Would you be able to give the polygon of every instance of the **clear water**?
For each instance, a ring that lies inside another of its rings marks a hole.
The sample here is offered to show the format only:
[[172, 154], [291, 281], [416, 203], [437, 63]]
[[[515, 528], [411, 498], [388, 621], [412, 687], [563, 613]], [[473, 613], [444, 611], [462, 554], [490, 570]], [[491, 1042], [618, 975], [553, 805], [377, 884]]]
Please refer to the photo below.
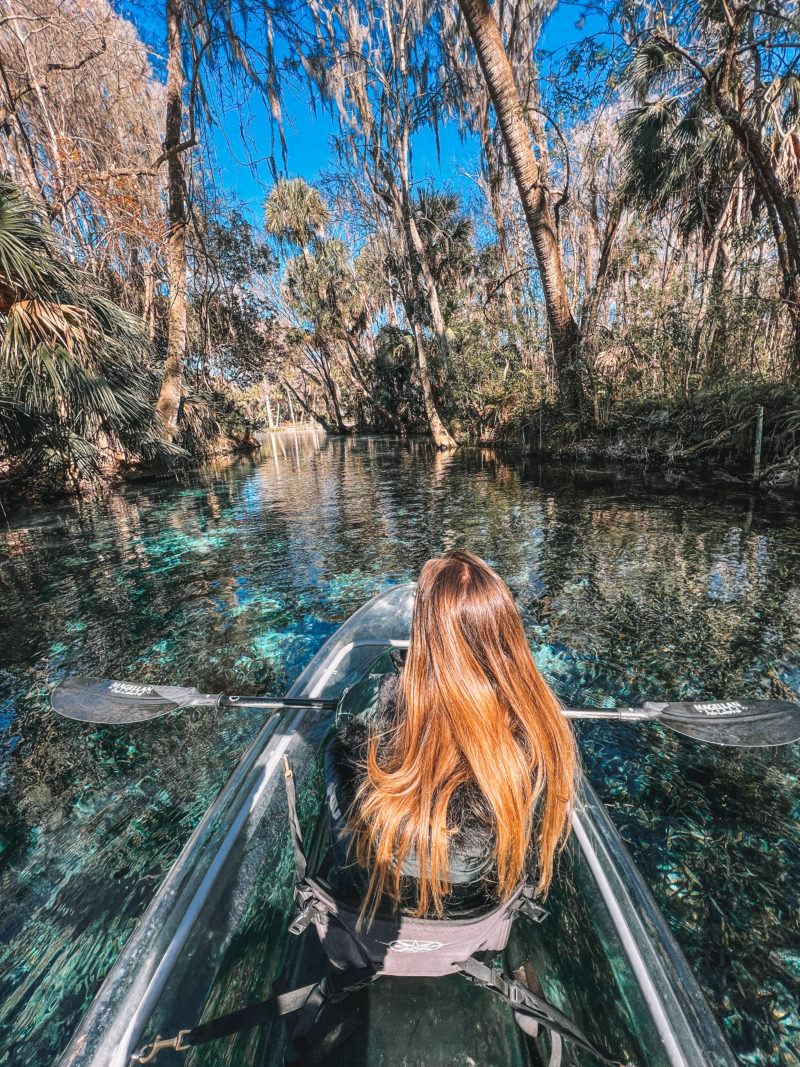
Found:
[[[261, 458], [208, 468], [179, 483], [138, 484], [104, 502], [15, 511], [0, 530], [0, 1064], [52, 1064], [170, 863], [260, 724], [263, 712], [199, 710], [135, 727], [98, 729], [59, 719], [48, 710], [48, 688], [64, 674], [87, 674], [195, 685], [207, 691], [280, 692], [342, 618], [386, 584], [414, 577], [425, 558], [450, 547], [466, 546], [492, 561], [515, 592], [541, 666], [563, 699], [575, 704], [676, 697], [800, 696], [800, 527], [796, 515], [740, 498], [682, 495], [511, 465], [478, 450], [439, 456], [426, 447], [383, 440], [319, 441], [308, 435], [269, 443]], [[744, 1064], [800, 1064], [800, 746], [760, 751], [704, 747], [648, 725], [582, 725], [584, 760]]]

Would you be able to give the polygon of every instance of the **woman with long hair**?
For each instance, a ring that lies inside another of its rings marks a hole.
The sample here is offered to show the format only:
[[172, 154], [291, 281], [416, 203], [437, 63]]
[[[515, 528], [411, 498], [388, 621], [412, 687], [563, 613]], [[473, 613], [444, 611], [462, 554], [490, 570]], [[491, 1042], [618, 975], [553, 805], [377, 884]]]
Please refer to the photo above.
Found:
[[556, 854], [568, 835], [577, 768], [576, 740], [559, 704], [534, 664], [517, 610], [505, 584], [487, 564], [468, 552], [458, 551], [424, 564], [416, 591], [410, 647], [402, 669], [380, 676], [373, 705], [358, 712], [339, 732], [330, 750], [329, 767], [336, 784], [328, 790], [334, 829], [334, 851], [339, 864], [361, 872], [362, 915], [390, 907], [415, 916], [441, 916], [481, 898], [493, 902], [508, 900], [526, 873], [535, 868], [539, 893], [545, 894], [552, 878]]

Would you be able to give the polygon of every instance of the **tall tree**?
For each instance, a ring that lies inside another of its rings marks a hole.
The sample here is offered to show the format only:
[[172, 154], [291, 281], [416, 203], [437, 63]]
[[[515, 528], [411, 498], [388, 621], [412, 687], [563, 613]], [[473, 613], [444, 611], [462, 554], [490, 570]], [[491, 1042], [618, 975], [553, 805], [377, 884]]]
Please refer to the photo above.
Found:
[[167, 96], [164, 150], [167, 166], [167, 254], [169, 297], [167, 351], [161, 387], [156, 408], [169, 433], [174, 434], [177, 427], [187, 340], [187, 268], [186, 245], [187, 212], [185, 182], [182, 154], [191, 144], [182, 142], [184, 110], [185, 74], [183, 55], [183, 29], [185, 0], [167, 0], [166, 11], [168, 57], [166, 92]]
[[[326, 10], [315, 3], [312, 8], [322, 52], [308, 67], [314, 86], [335, 110], [341, 125], [342, 150], [369, 188], [372, 208], [383, 216], [381, 224], [404, 249], [403, 262], [409, 266], [407, 277], [397, 280], [402, 293], [427, 303], [444, 375], [448, 360], [448, 336], [437, 287], [413, 213], [412, 137], [422, 128], [436, 122], [442, 94], [440, 82], [426, 57], [427, 35], [431, 27], [425, 10], [414, 0], [401, 0], [399, 5], [374, 9], [360, 4], [357, 10], [342, 0], [336, 0]], [[425, 336], [421, 324], [408, 319], [416, 342], [418, 370], [429, 428], [438, 448], [452, 448], [456, 444], [443, 422], [436, 402]]]
[[541, 171], [531, 143], [531, 133], [501, 35], [488, 0], [459, 0], [459, 6], [464, 16], [489, 91], [518, 189], [534, 249], [543, 289], [561, 400], [567, 410], [578, 410], [580, 398], [580, 379], [578, 371], [578, 326], [571, 309], [564, 278], [562, 259], [548, 186], [541, 179]]
[[[186, 244], [190, 181], [185, 162], [187, 153], [200, 144], [203, 122], [212, 122], [212, 100], [219, 105], [233, 83], [252, 88], [264, 97], [274, 118], [279, 118], [277, 67], [273, 52], [272, 17], [281, 5], [258, 4], [250, 0], [222, 0], [212, 3], [202, 0], [166, 0], [167, 60], [167, 113], [164, 148], [158, 164], [166, 163], [168, 175], [167, 221], [168, 231], [169, 314], [166, 364], [157, 409], [170, 435], [176, 431], [187, 342], [186, 313], [187, 271]], [[241, 110], [244, 101], [236, 100]]]
[[[663, 198], [680, 194], [681, 174], [713, 176], [715, 203], [708, 202], [705, 224], [710, 237], [709, 249], [715, 262], [720, 248], [711, 233], [733, 194], [737, 170], [744, 169], [752, 190], [751, 211], [766, 214], [780, 268], [782, 297], [793, 327], [792, 363], [800, 375], [800, 98], [800, 83], [796, 72], [800, 17], [796, 5], [764, 5], [754, 0], [675, 3], [657, 16], [644, 6], [633, 12], [633, 24], [625, 22], [636, 48], [627, 74], [640, 106], [627, 119], [627, 134], [634, 168], [646, 176], [650, 190]], [[653, 154], [648, 162], [643, 153], [649, 141]], [[713, 278], [713, 261], [707, 274]]]

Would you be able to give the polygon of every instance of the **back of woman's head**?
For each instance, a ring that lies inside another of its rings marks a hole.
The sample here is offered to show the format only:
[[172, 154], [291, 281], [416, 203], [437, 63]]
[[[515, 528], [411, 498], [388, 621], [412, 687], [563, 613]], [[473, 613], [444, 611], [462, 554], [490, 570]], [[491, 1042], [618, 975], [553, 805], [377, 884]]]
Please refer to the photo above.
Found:
[[568, 830], [576, 770], [576, 750], [572, 732], [556, 700], [534, 664], [515, 605], [506, 586], [488, 565], [468, 552], [454, 552], [424, 564], [416, 591], [410, 649], [399, 680], [397, 728], [382, 746], [379, 763], [377, 737], [371, 739], [366, 776], [350, 815], [358, 861], [371, 871], [365, 910], [376, 907], [383, 896], [400, 901], [402, 868], [405, 856], [415, 854], [419, 873], [416, 913], [441, 912], [443, 896], [448, 892], [449, 804], [457, 788], [469, 784], [480, 791], [482, 815], [490, 822], [499, 897], [508, 897], [524, 875], [535, 825], [540, 892], [546, 890], [552, 877], [554, 857]]

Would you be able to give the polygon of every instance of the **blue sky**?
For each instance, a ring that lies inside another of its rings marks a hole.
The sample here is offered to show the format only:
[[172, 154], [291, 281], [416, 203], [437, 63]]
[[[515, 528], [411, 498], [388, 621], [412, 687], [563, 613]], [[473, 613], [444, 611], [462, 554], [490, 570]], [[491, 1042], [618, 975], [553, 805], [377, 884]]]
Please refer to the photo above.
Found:
[[[313, 183], [332, 161], [330, 139], [336, 128], [334, 120], [322, 109], [313, 114], [307, 102], [289, 92], [284, 99], [284, 134], [287, 144], [287, 171], [290, 176], [301, 176]], [[218, 116], [219, 125], [212, 138], [224, 188], [245, 204], [254, 221], [259, 218], [265, 193], [271, 183], [270, 171], [265, 159], [254, 167], [245, 163], [254, 153], [242, 143], [239, 131], [239, 116], [233, 109]], [[438, 157], [433, 131], [423, 131], [416, 136], [413, 144], [414, 172], [417, 179], [429, 178], [436, 184], [448, 184], [468, 194], [473, 187], [468, 175], [477, 173], [479, 165], [479, 148], [476, 138], [461, 139], [454, 122], [440, 128], [440, 153]], [[582, 24], [583, 6], [577, 2], [559, 3], [546, 22], [540, 44], [544, 50], [555, 54], [585, 38], [591, 29], [600, 30], [599, 19], [588, 19]], [[119, 0], [119, 9], [136, 24], [142, 37], [158, 56], [164, 55], [163, 22], [148, 6], [141, 6], [141, 0]], [[268, 114], [263, 105], [254, 103], [249, 135], [264, 149], [258, 153], [265, 158], [270, 152], [270, 127]]]

